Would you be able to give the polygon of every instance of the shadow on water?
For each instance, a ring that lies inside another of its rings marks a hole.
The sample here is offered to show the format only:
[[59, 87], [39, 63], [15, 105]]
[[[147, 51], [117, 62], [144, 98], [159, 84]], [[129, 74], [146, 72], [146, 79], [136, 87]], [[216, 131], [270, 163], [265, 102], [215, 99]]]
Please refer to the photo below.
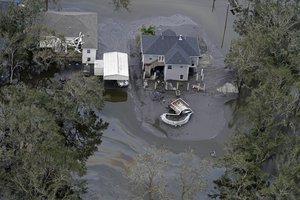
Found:
[[105, 81], [104, 84], [105, 89], [103, 94], [104, 98], [104, 101], [111, 102], [126, 102], [128, 98], [127, 95], [127, 88], [119, 88], [117, 85], [116, 81]]
[[58, 67], [54, 66], [50, 66], [48, 70], [37, 73], [33, 75], [29, 72], [24, 72], [21, 76], [21, 80], [25, 83], [33, 86], [34, 87], [39, 86], [46, 87], [53, 82], [58, 81], [64, 81], [70, 78], [70, 77], [73, 72], [80, 71], [81, 69], [81, 64], [76, 62], [72, 63], [70, 63], [69, 66], [63, 69], [59, 69]]
[[110, 89], [105, 89], [103, 96], [104, 96], [104, 101], [111, 102], [126, 102], [127, 100], [127, 91], [123, 89], [114, 88], [114, 89], [112, 88]]

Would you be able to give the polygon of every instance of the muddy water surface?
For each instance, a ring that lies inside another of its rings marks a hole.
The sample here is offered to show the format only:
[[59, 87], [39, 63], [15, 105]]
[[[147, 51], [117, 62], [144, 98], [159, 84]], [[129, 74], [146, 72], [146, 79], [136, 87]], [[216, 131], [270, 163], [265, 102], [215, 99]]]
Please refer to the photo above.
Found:
[[[166, 145], [171, 151], [171, 155], [175, 157], [190, 147], [194, 149], [199, 158], [207, 157], [210, 155], [210, 151], [215, 150], [218, 156], [223, 154], [224, 142], [227, 140], [230, 129], [224, 128], [220, 128], [218, 133], [212, 139], [202, 140], [180, 139], [180, 140], [164, 136], [164, 134], [150, 124], [144, 121], [143, 110], [138, 105], [137, 97], [133, 86], [128, 88], [126, 99], [119, 93], [120, 101], [107, 101], [102, 111], [99, 113], [102, 118], [110, 124], [103, 136], [103, 142], [99, 147], [99, 151], [88, 160], [87, 174], [84, 178], [88, 179], [89, 193], [83, 197], [86, 199], [115, 200], [119, 199], [126, 200], [127, 180], [123, 178], [122, 173], [125, 164], [131, 161], [133, 156], [142, 152], [144, 148], [150, 145]], [[212, 1], [206, 0], [132, 0], [132, 5], [129, 12], [123, 10], [115, 12], [109, 0], [62, 0], [59, 7], [63, 10], [76, 11], [86, 11], [97, 12], [99, 17], [99, 53], [112, 50], [128, 52], [128, 40], [130, 37], [128, 33], [136, 31], [131, 29], [138, 26], [142, 23], [149, 24], [154, 23], [160, 20], [161, 24], [165, 26], [172, 26], [188, 24], [199, 25], [205, 36], [205, 40], [217, 60], [217, 65], [224, 65], [222, 62], [224, 53], [227, 51], [231, 40], [234, 36], [232, 29], [229, 27], [225, 38], [224, 49], [220, 49], [222, 35], [224, 24], [227, 0], [217, 0], [214, 13], [211, 12], [211, 7]], [[226, 106], [222, 102], [224, 116], [218, 119], [218, 124], [213, 124], [212, 118], [208, 118], [212, 126], [216, 126], [227, 123], [231, 115], [230, 107]], [[211, 189], [211, 181], [223, 171], [219, 169], [215, 169], [211, 173], [209, 177]], [[229, 15], [229, 20], [228, 27], [232, 25], [233, 16]], [[199, 196], [198, 199], [206, 199], [206, 196]], [[114, 92], [106, 94], [114, 96]], [[134, 62], [131, 64], [138, 64]]]

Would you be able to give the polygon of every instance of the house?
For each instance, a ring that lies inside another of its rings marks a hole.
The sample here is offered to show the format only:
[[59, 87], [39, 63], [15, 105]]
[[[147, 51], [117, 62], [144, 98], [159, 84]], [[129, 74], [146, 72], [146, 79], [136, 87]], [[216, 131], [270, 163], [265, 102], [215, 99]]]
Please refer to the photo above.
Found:
[[103, 60], [96, 60], [95, 62], [94, 71], [94, 75], [99, 76], [103, 76], [103, 80], [117, 81], [117, 82], [120, 87], [124, 87], [128, 85], [129, 81], [129, 73], [128, 60], [128, 56], [126, 53], [118, 52], [108, 52], [103, 54]]
[[[65, 37], [66, 44], [63, 44], [67, 51], [71, 45], [72, 46], [76, 48], [82, 53], [82, 63], [85, 64], [93, 65], [96, 58], [97, 51], [98, 47], [98, 20], [97, 13], [89, 12], [66, 12], [52, 11], [48, 11], [42, 16], [41, 23], [45, 25], [50, 29], [54, 30], [56, 34], [61, 35]], [[57, 48], [57, 44], [61, 44], [61, 41], [57, 36], [47, 35], [45, 40], [41, 42], [41, 47], [55, 47], [56, 51], [62, 48]]]
[[168, 29], [160, 35], [142, 35], [141, 44], [142, 63], [142, 67], [144, 71], [146, 76], [148, 77], [154, 74], [154, 72], [162, 72], [165, 81], [170, 80], [174, 80], [187, 81], [190, 73], [192, 75], [199, 62], [200, 51], [197, 38], [189, 37], [185, 37], [181, 35], [178, 36], [174, 31]]

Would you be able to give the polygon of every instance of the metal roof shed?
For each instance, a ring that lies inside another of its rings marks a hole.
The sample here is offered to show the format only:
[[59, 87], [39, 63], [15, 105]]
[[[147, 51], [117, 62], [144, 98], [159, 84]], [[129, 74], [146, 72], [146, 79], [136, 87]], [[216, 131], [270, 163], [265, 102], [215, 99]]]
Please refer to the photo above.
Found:
[[104, 70], [104, 74], [103, 79], [106, 80], [129, 80], [128, 58], [128, 55], [125, 53], [117, 52], [109, 52], [103, 54]]

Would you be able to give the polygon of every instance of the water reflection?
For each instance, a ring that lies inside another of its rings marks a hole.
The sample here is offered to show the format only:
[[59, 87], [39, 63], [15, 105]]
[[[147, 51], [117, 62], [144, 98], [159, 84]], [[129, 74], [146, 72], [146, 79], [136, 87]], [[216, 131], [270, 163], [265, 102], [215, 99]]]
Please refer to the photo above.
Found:
[[108, 88], [107, 90], [107, 87], [104, 91], [103, 95], [104, 97], [104, 101], [111, 102], [126, 102], [127, 100], [127, 90], [123, 88]]
[[104, 80], [104, 91], [103, 93], [104, 101], [109, 102], [126, 102], [127, 100], [127, 87], [120, 88], [117, 83], [117, 81], [113, 80]]

